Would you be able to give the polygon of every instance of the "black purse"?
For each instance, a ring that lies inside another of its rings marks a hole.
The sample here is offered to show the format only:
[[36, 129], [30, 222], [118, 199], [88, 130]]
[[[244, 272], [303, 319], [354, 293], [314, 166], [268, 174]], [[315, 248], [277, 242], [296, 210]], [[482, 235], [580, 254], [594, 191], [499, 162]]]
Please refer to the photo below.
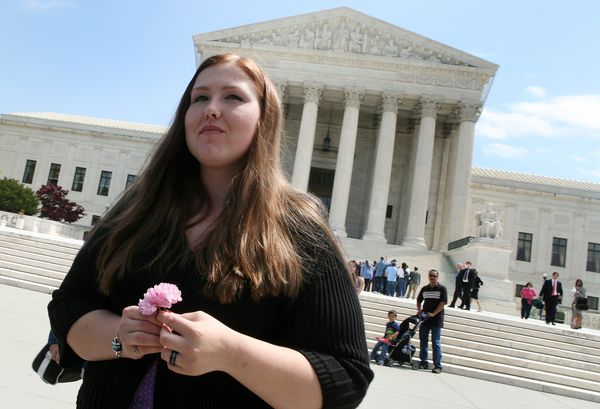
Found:
[[575, 308], [578, 310], [584, 311], [589, 309], [587, 297], [580, 297], [576, 299]]
[[40, 351], [34, 359], [32, 363], [32, 368], [41, 378], [44, 382], [53, 385], [57, 383], [73, 382], [82, 379], [83, 369], [81, 365], [77, 365], [69, 368], [63, 368], [51, 358], [51, 353], [49, 349], [50, 344], [46, 344]]

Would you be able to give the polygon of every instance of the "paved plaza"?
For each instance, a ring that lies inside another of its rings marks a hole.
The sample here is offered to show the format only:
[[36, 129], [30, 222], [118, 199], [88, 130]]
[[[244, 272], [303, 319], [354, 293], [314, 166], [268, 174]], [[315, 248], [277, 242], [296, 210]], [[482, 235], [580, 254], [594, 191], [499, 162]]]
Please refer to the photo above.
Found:
[[[528, 409], [538, 407], [546, 409], [598, 409], [596, 403], [450, 374], [436, 375], [427, 371], [414, 371], [403, 368], [390, 368], [373, 366], [376, 376], [360, 409], [403, 408], [438, 409]], [[46, 310], [50, 295], [0, 284], [0, 324], [3, 329], [0, 339], [0, 348], [3, 352], [3, 358], [0, 362], [0, 408], [32, 409], [36, 408], [53, 409], [74, 408], [79, 382], [52, 386], [44, 384], [31, 369], [31, 361], [45, 342], [49, 328]]]

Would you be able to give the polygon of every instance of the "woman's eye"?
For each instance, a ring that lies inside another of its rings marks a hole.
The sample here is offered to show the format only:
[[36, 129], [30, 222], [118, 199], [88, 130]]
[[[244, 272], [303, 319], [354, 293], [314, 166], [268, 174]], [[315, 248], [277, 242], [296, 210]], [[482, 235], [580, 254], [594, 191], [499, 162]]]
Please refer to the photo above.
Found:
[[242, 98], [239, 96], [235, 94], [230, 94], [225, 98], [235, 100], [242, 101]]
[[208, 97], [205, 95], [199, 95], [194, 98], [194, 102], [197, 102], [204, 101], [208, 100]]

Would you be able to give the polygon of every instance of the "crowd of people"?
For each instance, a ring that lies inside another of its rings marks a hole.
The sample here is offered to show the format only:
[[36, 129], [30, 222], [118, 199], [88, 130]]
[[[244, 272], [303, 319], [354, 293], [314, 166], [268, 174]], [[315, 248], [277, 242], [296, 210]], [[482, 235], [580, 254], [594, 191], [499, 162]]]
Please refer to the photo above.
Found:
[[358, 261], [354, 260], [349, 261], [350, 270], [355, 272], [356, 288], [362, 291], [377, 293], [400, 298], [410, 298], [415, 299], [417, 294], [417, 290], [420, 284], [421, 276], [416, 266], [411, 270], [406, 262], [398, 264], [396, 258], [388, 262], [387, 258], [382, 256], [379, 261], [361, 260]]

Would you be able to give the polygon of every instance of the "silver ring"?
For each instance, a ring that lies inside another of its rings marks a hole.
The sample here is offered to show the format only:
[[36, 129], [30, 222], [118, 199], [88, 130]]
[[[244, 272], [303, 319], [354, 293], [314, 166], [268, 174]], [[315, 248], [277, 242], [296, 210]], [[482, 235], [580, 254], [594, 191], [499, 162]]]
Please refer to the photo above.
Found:
[[133, 349], [135, 354], [138, 355], [139, 355], [139, 351], [138, 346], [134, 346]]
[[178, 352], [173, 350], [171, 353], [170, 357], [169, 364], [173, 366], [176, 366], [176, 360], [179, 353]]

